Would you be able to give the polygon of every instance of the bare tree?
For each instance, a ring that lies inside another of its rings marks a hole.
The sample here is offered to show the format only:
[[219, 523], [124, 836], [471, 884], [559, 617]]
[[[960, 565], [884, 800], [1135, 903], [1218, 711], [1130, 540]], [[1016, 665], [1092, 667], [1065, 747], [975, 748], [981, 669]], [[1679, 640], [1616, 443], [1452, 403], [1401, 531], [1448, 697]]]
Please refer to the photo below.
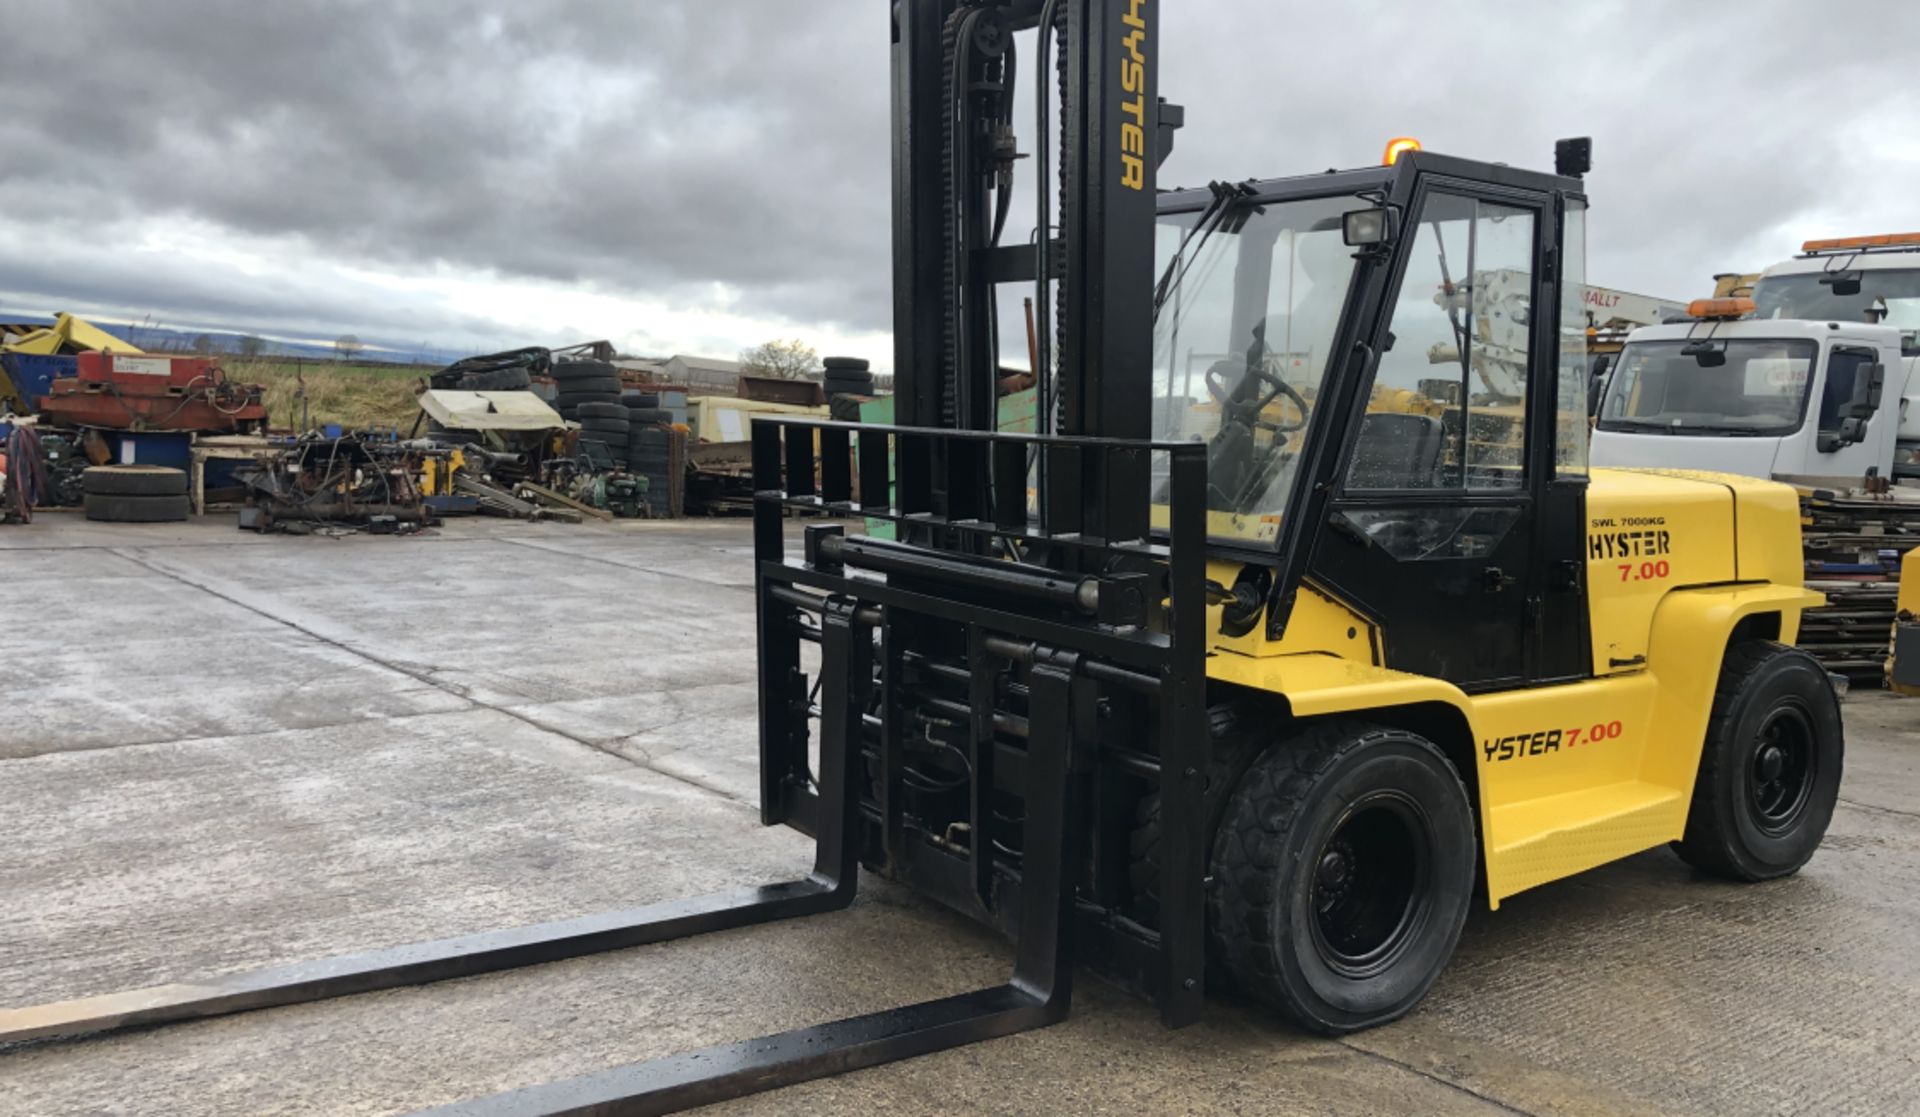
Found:
[[214, 342], [211, 335], [203, 333], [194, 337], [190, 343], [192, 351], [197, 354], [206, 355], [214, 352]]
[[816, 350], [799, 340], [772, 340], [740, 353], [741, 371], [743, 375], [789, 379], [804, 379], [820, 370]]
[[364, 343], [354, 334], [344, 334], [337, 338], [335, 344], [336, 351], [342, 359], [350, 361], [355, 359], [364, 349]]
[[241, 356], [250, 358], [257, 357], [263, 353], [266, 346], [264, 339], [254, 335], [244, 335], [237, 341], [237, 350]]

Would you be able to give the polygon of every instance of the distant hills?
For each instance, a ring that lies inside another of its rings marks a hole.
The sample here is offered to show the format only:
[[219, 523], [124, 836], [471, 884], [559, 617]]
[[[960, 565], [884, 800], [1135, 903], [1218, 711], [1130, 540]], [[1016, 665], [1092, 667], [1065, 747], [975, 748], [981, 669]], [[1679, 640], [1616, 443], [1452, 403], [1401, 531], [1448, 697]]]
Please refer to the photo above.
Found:
[[[337, 358], [341, 355], [334, 339], [273, 337], [220, 330], [184, 330], [136, 322], [122, 322], [90, 317], [88, 321], [139, 348], [157, 351], [193, 352], [203, 340], [211, 353], [222, 355], [241, 355], [243, 339], [258, 336], [263, 344], [259, 356], [267, 357]], [[442, 350], [366, 337], [357, 359], [440, 366], [472, 354], [466, 351]], [[0, 312], [0, 321], [53, 325], [52, 317]]]

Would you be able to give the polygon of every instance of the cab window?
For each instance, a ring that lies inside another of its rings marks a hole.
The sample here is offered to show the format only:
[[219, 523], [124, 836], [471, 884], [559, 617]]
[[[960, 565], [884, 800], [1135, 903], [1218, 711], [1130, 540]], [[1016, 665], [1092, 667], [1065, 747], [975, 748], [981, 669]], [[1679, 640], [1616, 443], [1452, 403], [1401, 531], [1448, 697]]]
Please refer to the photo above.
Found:
[[1525, 437], [1536, 234], [1534, 214], [1528, 210], [1459, 195], [1435, 192], [1425, 202], [1390, 323], [1389, 344], [1380, 357], [1345, 482], [1348, 490], [1449, 489], [1513, 490], [1524, 486]]
[[1819, 433], [1838, 433], [1843, 417], [1842, 411], [1852, 399], [1858, 380], [1874, 362], [1876, 358], [1873, 351], [1836, 346], [1830, 353], [1819, 413], [1818, 428]]

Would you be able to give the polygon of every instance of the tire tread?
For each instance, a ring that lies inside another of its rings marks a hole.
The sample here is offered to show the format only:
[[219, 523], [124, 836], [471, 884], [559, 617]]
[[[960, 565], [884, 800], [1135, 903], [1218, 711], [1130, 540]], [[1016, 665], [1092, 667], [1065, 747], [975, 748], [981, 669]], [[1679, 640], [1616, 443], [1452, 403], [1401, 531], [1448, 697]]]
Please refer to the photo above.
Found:
[[1744, 863], [1729, 839], [1736, 823], [1729, 816], [1731, 804], [1724, 803], [1716, 793], [1731, 757], [1718, 743], [1728, 738], [1741, 711], [1739, 702], [1746, 688], [1762, 670], [1782, 656], [1800, 656], [1824, 676], [1825, 668], [1806, 650], [1765, 639], [1749, 639], [1728, 648], [1718, 678], [1682, 838], [1671, 846], [1683, 861], [1700, 870], [1732, 879], [1753, 882], [1787, 874], [1778, 870], [1762, 871]]

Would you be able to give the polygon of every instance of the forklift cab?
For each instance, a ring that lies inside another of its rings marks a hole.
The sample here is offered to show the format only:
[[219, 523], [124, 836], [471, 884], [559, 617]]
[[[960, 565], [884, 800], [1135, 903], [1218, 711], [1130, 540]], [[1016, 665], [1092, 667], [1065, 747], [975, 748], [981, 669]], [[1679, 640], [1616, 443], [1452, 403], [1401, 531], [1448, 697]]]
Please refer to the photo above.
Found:
[[1306, 579], [1366, 616], [1383, 619], [1380, 665], [1484, 691], [1587, 676], [1590, 666], [1582, 580], [1587, 384], [1583, 312], [1585, 199], [1578, 179], [1413, 151], [1379, 168], [1165, 193], [1160, 200], [1156, 245], [1153, 435], [1157, 441], [1207, 444], [1209, 552], [1242, 565], [1241, 577], [1263, 583], [1267, 640], [1283, 640], [1293, 597]]

